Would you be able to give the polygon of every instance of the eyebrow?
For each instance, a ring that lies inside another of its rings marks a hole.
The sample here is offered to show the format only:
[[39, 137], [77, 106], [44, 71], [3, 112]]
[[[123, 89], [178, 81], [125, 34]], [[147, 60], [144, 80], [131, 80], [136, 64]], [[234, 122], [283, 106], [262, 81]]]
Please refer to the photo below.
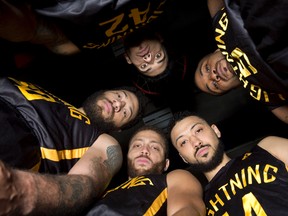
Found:
[[[158, 64], [162, 63], [166, 58], [166, 55], [164, 55], [164, 57], [160, 60], [155, 62]], [[141, 72], [145, 73], [149, 72], [151, 69], [151, 67], [146, 70]], [[164, 51], [163, 53], [165, 54]]]
[[[177, 145], [178, 140], [184, 136], [182, 135], [180, 135], [180, 136], [176, 138], [175, 142]], [[191, 126], [190, 131], [197, 125], [201, 123], [198, 122], [196, 123], [195, 124]]]

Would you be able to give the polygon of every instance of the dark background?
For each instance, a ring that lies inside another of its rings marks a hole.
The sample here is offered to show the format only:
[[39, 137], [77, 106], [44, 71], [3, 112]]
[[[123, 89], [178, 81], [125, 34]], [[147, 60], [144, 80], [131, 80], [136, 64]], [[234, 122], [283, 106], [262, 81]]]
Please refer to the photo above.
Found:
[[[10, 76], [40, 85], [64, 100], [75, 106], [80, 107], [85, 98], [95, 91], [102, 89], [107, 89], [123, 85], [132, 85], [126, 63], [115, 57], [111, 47], [98, 51], [86, 51], [73, 56], [60, 56], [52, 53], [42, 47], [25, 43], [11, 43], [0, 39], [0, 68], [2, 76]], [[245, 146], [249, 143], [253, 142], [266, 135], [277, 135], [287, 137], [288, 126], [276, 118], [267, 109], [248, 97], [244, 89], [240, 88], [220, 97], [208, 95], [204, 93], [187, 91], [179, 92], [180, 87], [171, 83], [171, 89], [175, 89], [174, 93], [166, 99], [166, 103], [160, 104], [156, 98], [154, 108], [148, 111], [147, 116], [167, 107], [174, 112], [184, 107], [197, 112], [209, 121], [216, 124], [222, 133], [222, 140], [224, 141], [226, 150], [242, 153], [240, 146]], [[176, 0], [171, 0], [163, 17], [154, 24], [163, 34], [166, 41], [178, 52], [188, 56], [189, 72], [193, 74], [199, 58], [215, 50], [215, 46], [211, 27], [210, 18], [206, 5], [206, 1]], [[131, 134], [136, 128], [144, 124], [143, 120], [132, 129], [113, 134], [120, 142], [124, 151]], [[187, 166], [180, 158], [172, 146], [170, 150], [171, 165], [169, 170], [177, 168], [186, 168]], [[123, 170], [114, 178], [115, 182], [126, 180], [126, 167], [123, 165]]]

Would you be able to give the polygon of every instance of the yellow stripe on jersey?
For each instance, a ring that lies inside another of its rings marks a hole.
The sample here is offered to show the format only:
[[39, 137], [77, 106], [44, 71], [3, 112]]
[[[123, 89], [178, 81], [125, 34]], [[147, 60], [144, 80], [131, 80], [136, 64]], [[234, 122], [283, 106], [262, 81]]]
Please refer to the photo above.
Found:
[[42, 147], [40, 148], [41, 152], [42, 159], [46, 159], [57, 162], [64, 159], [72, 159], [81, 158], [86, 151], [87, 151], [89, 147], [80, 148], [76, 149], [68, 150], [62, 150], [58, 151], [54, 149], [50, 149]]
[[167, 189], [166, 187], [154, 201], [151, 206], [146, 212], [143, 216], [152, 216], [156, 214], [159, 210], [163, 204], [167, 199]]

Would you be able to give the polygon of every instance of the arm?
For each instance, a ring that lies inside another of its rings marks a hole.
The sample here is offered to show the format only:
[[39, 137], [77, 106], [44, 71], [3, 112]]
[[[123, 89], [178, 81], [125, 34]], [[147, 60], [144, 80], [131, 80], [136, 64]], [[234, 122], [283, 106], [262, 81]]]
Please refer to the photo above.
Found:
[[283, 106], [273, 109], [272, 112], [276, 117], [285, 123], [288, 124], [288, 105], [284, 106]]
[[282, 161], [288, 166], [288, 156], [287, 158], [288, 150], [288, 139], [280, 137], [272, 136], [268, 136], [260, 141], [258, 144], [258, 145], [267, 151], [275, 157]]
[[119, 170], [122, 164], [122, 154], [121, 149], [116, 140], [112, 137], [106, 134], [102, 134], [92, 146], [70, 171], [68, 175], [43, 175], [26, 171], [12, 169], [5, 167], [3, 163], [0, 163], [0, 215], [24, 215], [28, 214], [35, 215], [78, 215], [97, 198], [102, 194], [111, 180], [112, 176]]
[[180, 215], [183, 216], [185, 215], [190, 216], [196, 216], [205, 215], [206, 210], [205, 205], [202, 198], [203, 196], [202, 186], [198, 180], [189, 172], [185, 170], [172, 170], [167, 176], [168, 192], [167, 215], [172, 216]]
[[207, 1], [209, 12], [212, 18], [213, 18], [218, 11], [223, 7], [224, 7], [225, 4], [224, 4], [223, 0], [207, 0]]
[[42, 16], [38, 16], [31, 8], [28, 4], [23, 3], [15, 4], [9, 3], [5, 0], [0, 0], [0, 37], [6, 40], [13, 42], [30, 42], [34, 44], [39, 44], [43, 45], [53, 52], [57, 54], [67, 55], [74, 54], [80, 52], [80, 49], [68, 39], [60, 29], [53, 23], [47, 20]]

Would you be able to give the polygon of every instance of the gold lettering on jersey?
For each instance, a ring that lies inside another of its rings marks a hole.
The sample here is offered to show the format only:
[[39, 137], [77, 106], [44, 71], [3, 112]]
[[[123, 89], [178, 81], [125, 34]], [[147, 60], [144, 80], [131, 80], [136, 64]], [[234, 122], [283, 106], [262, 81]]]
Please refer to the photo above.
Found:
[[39, 100], [43, 100], [48, 101], [54, 103], [63, 103], [70, 110], [70, 114], [71, 116], [80, 120], [84, 120], [85, 123], [90, 125], [91, 123], [89, 118], [75, 107], [66, 102], [59, 98], [49, 92], [48, 92], [33, 84], [22, 81], [17, 80], [9, 77], [9, 79], [14, 81], [15, 86], [17, 86], [20, 91], [28, 101]]
[[26, 98], [26, 99], [30, 101], [35, 100], [44, 100], [52, 102], [56, 102], [55, 98], [50, 94], [48, 94], [38, 87], [37, 86], [30, 83], [25, 82], [10, 78], [10, 79], [14, 81], [16, 85], [21, 92]]
[[224, 34], [225, 36], [225, 33], [227, 29], [228, 23], [228, 19], [226, 15], [226, 13], [224, 13], [220, 19], [219, 21], [219, 25], [220, 25], [222, 29], [220, 29], [216, 28], [215, 31], [215, 32], [219, 34], [219, 36], [216, 36], [215, 39], [217, 41], [221, 44], [225, 44], [225, 43], [221, 38]]
[[99, 25], [101, 26], [105, 25], [109, 25], [111, 27], [105, 31], [105, 33], [107, 37], [111, 37], [116, 34], [118, 34], [124, 32], [128, 29], [128, 25], [127, 24], [121, 27], [120, 24], [123, 19], [124, 15], [124, 13], [121, 14], [105, 22], [100, 23]]
[[151, 179], [144, 176], [138, 176], [136, 177], [135, 177], [127, 181], [115, 188], [107, 191], [105, 195], [102, 197], [104, 197], [109, 193], [113, 191], [115, 191], [121, 189], [128, 189], [132, 187], [143, 186], [148, 185], [152, 185], [152, 186], [154, 185]]
[[[242, 190], [250, 185], [261, 184], [268, 184], [276, 180], [276, 175], [278, 171], [278, 168], [272, 165], [268, 164], [263, 165], [257, 164], [253, 167], [249, 166], [246, 168], [241, 169], [240, 173], [235, 173], [234, 178], [228, 179], [227, 182], [218, 188], [218, 192], [209, 200], [211, 207], [207, 209], [208, 215], [213, 215], [222, 207], [230, 204], [227, 201], [231, 200], [235, 195]], [[243, 208], [245, 212], [250, 211], [253, 209], [258, 212], [263, 210], [260, 204], [254, 196], [251, 191], [250, 195], [246, 195], [242, 197], [243, 204]], [[229, 215], [228, 213], [225, 215]]]
[[91, 124], [90, 120], [86, 115], [81, 112], [76, 108], [72, 106], [73, 107], [68, 107], [70, 111], [70, 114], [71, 116], [80, 120], [85, 120], [85, 123], [89, 125]]
[[[99, 49], [107, 46], [111, 44], [117, 40], [128, 34], [126, 33], [132, 32], [138, 28], [147, 24], [158, 18], [161, 13], [162, 15], [163, 11], [162, 6], [165, 4], [166, 0], [164, 0], [160, 2], [158, 6], [155, 10], [151, 12], [150, 6], [150, 2], [146, 7], [146, 8], [141, 11], [139, 8], [133, 8], [131, 9], [129, 14], [121, 13], [110, 19], [103, 22], [99, 23], [99, 26], [106, 28], [105, 33], [107, 37], [107, 41], [100, 44], [91, 43], [88, 43], [83, 46], [83, 48], [94, 49]], [[128, 17], [131, 22], [131, 23], [130, 27], [126, 19], [124, 19]], [[150, 15], [148, 15], [149, 13], [150, 11]]]
[[225, 42], [222, 38], [226, 33], [229, 21], [228, 17], [226, 12], [224, 12], [218, 22], [219, 27], [215, 28], [215, 33], [217, 33], [215, 37], [216, 42], [218, 47], [229, 63], [232, 63], [233, 69], [238, 75], [239, 80], [242, 82], [244, 88], [248, 89], [250, 96], [256, 100], [261, 101], [268, 103], [270, 102], [270, 98], [274, 97], [284, 101], [287, 99], [283, 97], [283, 95], [275, 93], [269, 93], [261, 88], [260, 86], [251, 83], [246, 79], [250, 76], [254, 75], [258, 73], [257, 69], [252, 65], [250, 60], [246, 53], [236, 46], [230, 53], [227, 51]]

